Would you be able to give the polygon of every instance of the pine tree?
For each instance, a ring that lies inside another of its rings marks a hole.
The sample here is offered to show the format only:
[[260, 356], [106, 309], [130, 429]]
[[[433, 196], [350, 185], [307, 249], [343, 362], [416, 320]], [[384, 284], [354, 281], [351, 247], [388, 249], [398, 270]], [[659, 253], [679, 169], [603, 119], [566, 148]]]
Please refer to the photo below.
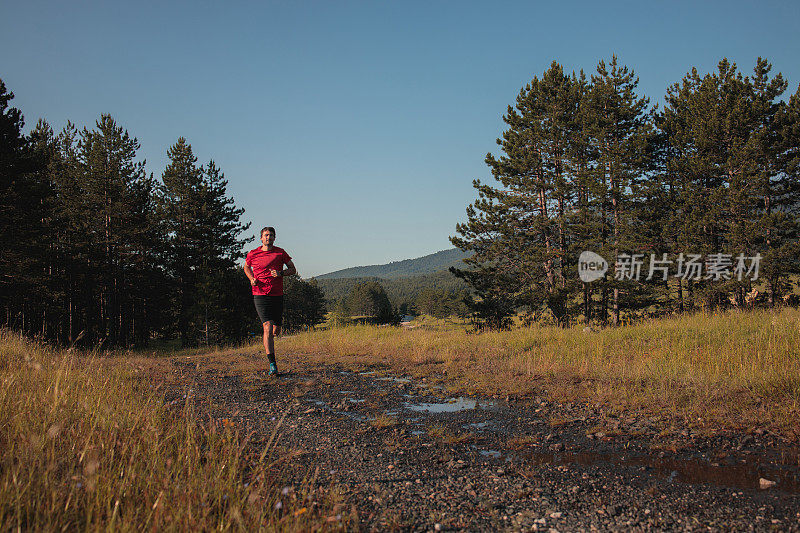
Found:
[[356, 284], [351, 291], [347, 301], [347, 306], [350, 312], [357, 316], [362, 316], [370, 318], [379, 324], [387, 324], [399, 322], [398, 318], [384, 289], [377, 281], [369, 281]]
[[[601, 59], [597, 68], [597, 74], [592, 76], [592, 87], [590, 93], [589, 130], [596, 153], [595, 182], [602, 212], [601, 245], [605, 257], [616, 259], [623, 252], [629, 253], [641, 250], [642, 243], [638, 236], [633, 206], [634, 199], [631, 193], [642, 176], [647, 165], [646, 159], [649, 124], [646, 113], [649, 99], [636, 95], [638, 79], [632, 70], [625, 66], [620, 66], [615, 55], [608, 66]], [[620, 321], [620, 289], [631, 291], [631, 285], [626, 286], [616, 280], [609, 280], [603, 288], [605, 294], [603, 301], [609, 301], [612, 322], [615, 326]]]
[[285, 308], [284, 315], [284, 330], [289, 331], [298, 330], [304, 328], [310, 328], [324, 321], [327, 311], [323, 292], [315, 280], [306, 281], [296, 276], [292, 276], [284, 279], [284, 290], [285, 294], [284, 301]]
[[[719, 63], [717, 72], [701, 77], [694, 69], [668, 90], [667, 103], [659, 122], [671, 148], [666, 167], [667, 173], [675, 176], [674, 215], [669, 222], [675, 230], [674, 239], [678, 248], [700, 254], [721, 253], [763, 255], [762, 272], [767, 282], [770, 302], [774, 303], [777, 294], [784, 290], [788, 275], [798, 269], [796, 243], [798, 232], [796, 209], [800, 200], [794, 175], [786, 157], [791, 145], [791, 119], [787, 113], [789, 107], [777, 100], [787, 86], [780, 73], [770, 80], [768, 61], [759, 58], [752, 78], [743, 76], [733, 64], [724, 59]], [[704, 298], [707, 305], [716, 306], [726, 303], [726, 293], [733, 292], [733, 300], [741, 303], [750, 287], [749, 280], [732, 280], [727, 283], [705, 281], [689, 284], [690, 291]]]
[[97, 326], [97, 339], [112, 345], [126, 345], [131, 340], [131, 297], [134, 292], [147, 291], [147, 287], [138, 286], [134, 275], [142, 248], [140, 236], [144, 214], [149, 209], [153, 184], [146, 176], [143, 161], [136, 161], [136, 153], [140, 146], [136, 138], [132, 137], [108, 115], [102, 115], [94, 130], [82, 129], [78, 143], [78, 154], [81, 174], [79, 185], [83, 197], [82, 208], [89, 245], [89, 262], [95, 285], [96, 305], [90, 312], [92, 316], [89, 323]]
[[575, 282], [567, 278], [569, 229], [567, 225], [575, 191], [572, 179], [570, 138], [575, 126], [582, 94], [579, 80], [565, 75], [561, 66], [554, 62], [540, 80], [536, 77], [520, 91], [514, 107], [509, 106], [503, 120], [509, 127], [497, 141], [504, 153], [499, 158], [487, 153], [486, 161], [500, 188], [473, 181], [479, 197], [467, 210], [468, 223], [456, 225], [458, 236], [450, 238], [453, 245], [473, 254], [466, 262], [471, 269], [453, 269], [454, 274], [463, 279], [475, 290], [478, 299], [472, 301], [473, 309], [494, 325], [504, 325], [515, 307], [524, 306], [534, 317], [546, 308], [558, 323], [567, 324], [567, 300]]
[[45, 121], [40, 119], [30, 135], [32, 156], [38, 162], [35, 177], [39, 192], [38, 202], [31, 202], [27, 209], [34, 218], [24, 223], [30, 233], [29, 237], [34, 244], [27, 254], [26, 268], [38, 279], [36, 285], [27, 290], [27, 298], [37, 309], [37, 313], [41, 318], [41, 327], [39, 332], [43, 337], [60, 341], [66, 340], [63, 326], [65, 311], [65, 290], [63, 267], [66, 260], [65, 250], [61, 243], [62, 231], [56, 185], [57, 181], [58, 141], [52, 129]]
[[195, 312], [193, 308], [195, 297], [194, 290], [198, 282], [197, 269], [202, 263], [201, 252], [205, 235], [204, 230], [197, 223], [203, 204], [201, 170], [196, 166], [197, 160], [189, 144], [182, 136], [167, 152], [169, 162], [162, 176], [163, 185], [160, 189], [160, 204], [167, 234], [168, 247], [167, 265], [174, 284], [171, 293], [173, 297], [172, 309], [175, 316], [175, 324], [182, 346], [190, 346], [190, 323]]
[[[592, 115], [591, 88], [582, 70], [573, 85], [576, 93], [577, 111], [570, 131], [567, 155], [571, 176], [573, 193], [571, 207], [567, 214], [566, 221], [570, 236], [565, 254], [565, 277], [569, 280], [578, 279], [576, 268], [579, 256], [584, 250], [602, 251], [605, 222], [603, 217], [604, 189], [596, 171], [597, 163], [597, 148], [591, 135]], [[605, 285], [604, 279], [593, 283], [580, 282], [577, 290], [580, 294], [578, 301], [578, 308], [572, 312], [577, 316], [582, 315], [585, 324], [589, 324], [597, 313], [604, 320], [605, 309], [596, 310], [597, 304], [593, 299], [594, 290]]]
[[87, 342], [94, 342], [95, 338], [91, 332], [96, 330], [96, 324], [90, 324], [90, 310], [96, 305], [93, 293], [94, 285], [93, 243], [89, 237], [88, 223], [91, 216], [87, 196], [82, 188], [83, 180], [83, 170], [78, 149], [78, 131], [72, 123], [68, 122], [66, 126], [55, 138], [56, 152], [50, 166], [57, 199], [54, 216], [59, 230], [59, 238], [55, 240], [56, 252], [64, 294], [63, 306], [66, 323], [62, 325], [61, 342], [71, 345], [83, 339]]
[[32, 334], [47, 334], [48, 319], [41, 303], [47, 301], [49, 280], [47, 266], [46, 242], [50, 238], [48, 226], [52, 209], [52, 189], [43, 170], [47, 164], [45, 151], [37, 151], [30, 138], [23, 135], [24, 119], [20, 110], [9, 105], [14, 96], [0, 79], [0, 305], [4, 313], [4, 324]]
[[215, 303], [219, 301], [218, 284], [222, 272], [235, 266], [235, 262], [245, 241], [238, 236], [250, 226], [239, 221], [244, 209], [236, 209], [233, 199], [227, 196], [227, 180], [212, 160], [206, 167], [199, 166], [190, 146], [182, 136], [167, 152], [170, 161], [162, 176], [163, 185], [160, 189], [160, 202], [168, 243], [168, 267], [174, 279], [173, 305], [176, 328], [183, 346], [209, 340], [209, 329], [218, 329], [218, 325], [211, 324], [225, 311]]

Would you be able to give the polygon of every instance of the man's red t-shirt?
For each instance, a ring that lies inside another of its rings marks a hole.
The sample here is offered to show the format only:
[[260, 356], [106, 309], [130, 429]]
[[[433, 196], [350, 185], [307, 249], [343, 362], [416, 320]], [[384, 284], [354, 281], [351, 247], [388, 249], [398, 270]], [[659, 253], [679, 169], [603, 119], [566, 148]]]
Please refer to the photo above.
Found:
[[275, 246], [269, 251], [264, 251], [261, 246], [247, 253], [245, 264], [251, 267], [256, 280], [256, 284], [252, 286], [252, 295], [265, 295], [276, 296], [283, 295], [283, 276], [274, 277], [270, 274], [270, 270], [275, 269], [279, 274], [282, 270], [284, 265], [290, 261], [291, 257], [281, 248]]

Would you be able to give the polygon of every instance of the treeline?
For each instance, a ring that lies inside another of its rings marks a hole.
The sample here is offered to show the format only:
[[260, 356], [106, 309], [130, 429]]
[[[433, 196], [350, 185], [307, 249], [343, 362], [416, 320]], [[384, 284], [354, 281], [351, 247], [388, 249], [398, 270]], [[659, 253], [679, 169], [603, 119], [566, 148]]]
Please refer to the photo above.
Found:
[[[145, 162], [136, 159], [140, 144], [109, 115], [101, 115], [94, 128], [78, 130], [71, 122], [58, 134], [42, 119], [28, 136], [23, 134], [24, 120], [21, 111], [9, 105], [14, 96], [0, 80], [0, 303], [0, 320], [3, 326], [65, 345], [142, 346], [155, 337], [179, 338], [184, 346], [241, 339], [257, 328], [249, 284], [237, 264], [245, 239], [240, 237], [250, 226], [241, 222], [242, 211], [227, 193], [227, 182], [220, 168], [212, 161], [199, 166], [190, 144], [182, 137], [167, 151], [169, 161], [159, 181], [145, 172]], [[315, 314], [300, 311], [288, 319], [293, 324]]]
[[414, 301], [410, 303], [393, 304], [383, 286], [376, 279], [366, 281], [359, 281], [353, 284], [348, 294], [333, 301], [329, 324], [333, 326], [341, 326], [356, 322], [398, 325], [405, 315], [427, 314], [439, 318], [454, 316], [464, 317], [468, 315], [467, 302], [470, 296], [466, 290], [458, 292], [428, 287], [421, 290]]
[[[529, 319], [546, 318], [563, 325], [580, 321], [618, 324], [623, 318], [708, 307], [742, 305], [760, 289], [766, 304], [774, 305], [791, 292], [792, 276], [800, 270], [798, 247], [800, 192], [798, 169], [800, 162], [800, 89], [786, 101], [780, 100], [788, 85], [780, 74], [772, 76], [770, 64], [759, 57], [751, 76], [744, 76], [734, 64], [722, 59], [716, 72], [701, 75], [694, 69], [667, 90], [664, 108], [649, 107], [649, 100], [637, 92], [638, 78], [614, 56], [609, 64], [600, 61], [595, 75], [567, 74], [557, 62], [523, 88], [503, 118], [508, 128], [498, 140], [502, 155], [487, 154], [486, 161], [499, 185], [474, 182], [479, 198], [467, 208], [468, 222], [458, 225], [452, 244], [474, 256], [466, 261], [473, 270], [455, 270], [478, 294], [471, 307], [487, 326], [505, 327], [514, 311], [525, 310]], [[597, 281], [582, 281], [578, 274], [578, 258], [582, 251], [595, 251], [609, 262], [609, 270]], [[661, 269], [649, 271], [654, 258]], [[753, 267], [761, 259], [757, 280]]]
[[443, 291], [449, 294], [461, 294], [468, 290], [467, 284], [462, 280], [455, 277], [446, 269], [435, 273], [409, 276], [390, 279], [374, 277], [342, 278], [330, 279], [325, 278], [317, 279], [318, 286], [324, 291], [326, 300], [332, 305], [339, 300], [347, 298], [356, 285], [367, 282], [375, 282], [381, 285], [385, 291], [392, 305], [401, 310], [402, 314], [414, 314], [417, 301], [425, 289], [434, 289]]
[[350, 324], [355, 321], [368, 323], [397, 325], [400, 321], [400, 314], [398, 309], [392, 305], [387, 294], [381, 284], [376, 281], [366, 281], [355, 284], [346, 298], [342, 298], [333, 303], [329, 324], [336, 327]]

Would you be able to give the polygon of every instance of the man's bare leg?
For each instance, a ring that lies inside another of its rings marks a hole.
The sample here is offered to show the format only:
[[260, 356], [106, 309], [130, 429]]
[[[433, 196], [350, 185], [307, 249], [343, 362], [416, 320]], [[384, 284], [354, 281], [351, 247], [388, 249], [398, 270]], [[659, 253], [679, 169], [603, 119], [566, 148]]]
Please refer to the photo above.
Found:
[[276, 363], [274, 345], [274, 338], [280, 334], [280, 326], [275, 324], [271, 321], [263, 322], [263, 341], [266, 353], [271, 367], [269, 372], [273, 374], [273, 367], [276, 367]]

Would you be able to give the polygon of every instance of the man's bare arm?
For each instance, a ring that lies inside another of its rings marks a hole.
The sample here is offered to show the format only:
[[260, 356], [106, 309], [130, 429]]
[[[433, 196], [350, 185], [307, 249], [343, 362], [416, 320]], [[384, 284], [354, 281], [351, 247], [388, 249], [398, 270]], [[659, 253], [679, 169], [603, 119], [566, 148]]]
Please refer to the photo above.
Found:
[[256, 279], [253, 272], [251, 267], [249, 265], [245, 264], [243, 267], [243, 269], [250, 282], [253, 287], [256, 283]]
[[296, 268], [292, 261], [291, 260], [286, 263], [287, 268], [282, 271], [281, 275], [284, 276], [288, 276], [295, 275], [297, 272]]

